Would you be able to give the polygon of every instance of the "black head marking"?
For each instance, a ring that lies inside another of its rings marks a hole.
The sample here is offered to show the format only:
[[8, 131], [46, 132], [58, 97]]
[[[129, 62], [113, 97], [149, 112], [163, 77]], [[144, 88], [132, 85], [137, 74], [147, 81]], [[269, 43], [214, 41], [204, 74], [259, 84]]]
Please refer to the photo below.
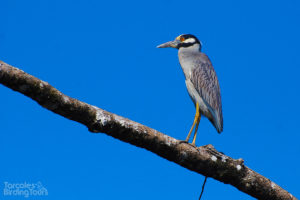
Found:
[[[190, 34], [183, 34], [179, 36], [176, 39], [181, 41], [181, 43], [177, 45], [179, 46], [177, 47], [178, 49], [182, 47], [185, 47], [183, 48], [193, 46], [195, 44], [199, 44], [200, 47], [199, 47], [201, 51], [201, 43], [194, 35]], [[188, 41], [188, 39], [194, 39], [194, 41], [190, 42], [186, 42], [184, 41]]]

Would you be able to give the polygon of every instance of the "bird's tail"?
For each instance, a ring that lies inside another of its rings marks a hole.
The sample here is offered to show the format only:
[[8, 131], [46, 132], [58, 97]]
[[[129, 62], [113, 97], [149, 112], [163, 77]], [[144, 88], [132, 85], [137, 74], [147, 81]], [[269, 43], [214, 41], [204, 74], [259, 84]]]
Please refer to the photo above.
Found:
[[214, 113], [212, 119], [210, 119], [210, 120], [216, 129], [218, 133], [221, 133], [223, 130], [223, 119], [222, 110], [219, 111], [215, 112]]

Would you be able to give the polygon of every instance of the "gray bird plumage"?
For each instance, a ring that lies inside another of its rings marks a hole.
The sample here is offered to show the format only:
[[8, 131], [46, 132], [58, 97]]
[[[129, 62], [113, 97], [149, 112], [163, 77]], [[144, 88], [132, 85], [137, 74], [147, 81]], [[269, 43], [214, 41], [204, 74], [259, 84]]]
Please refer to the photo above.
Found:
[[[219, 133], [223, 131], [223, 122], [222, 107], [220, 89], [219, 83], [217, 78], [216, 73], [209, 58], [205, 54], [201, 52], [201, 42], [194, 36], [190, 34], [184, 34], [179, 36], [173, 41], [168, 42], [160, 45], [157, 47], [160, 48], [173, 47], [178, 49], [178, 55], [181, 66], [185, 76], [185, 80], [188, 92], [193, 101], [195, 105], [198, 104], [200, 113], [207, 117], [212, 123], [215, 127]], [[189, 139], [190, 133], [188, 134], [187, 140]], [[197, 131], [197, 125], [196, 127], [195, 136]], [[195, 141], [193, 138], [193, 144]]]
[[[218, 80], [214, 69], [208, 57], [203, 53], [198, 50], [197, 52], [192, 48], [188, 48], [184, 49], [179, 49], [178, 56], [186, 78], [186, 82], [189, 94], [191, 97], [194, 103], [199, 102], [200, 112], [210, 120], [215, 127], [219, 133], [223, 131], [223, 121], [221, 100], [220, 89]], [[196, 90], [196, 95], [194, 91], [194, 90]]]

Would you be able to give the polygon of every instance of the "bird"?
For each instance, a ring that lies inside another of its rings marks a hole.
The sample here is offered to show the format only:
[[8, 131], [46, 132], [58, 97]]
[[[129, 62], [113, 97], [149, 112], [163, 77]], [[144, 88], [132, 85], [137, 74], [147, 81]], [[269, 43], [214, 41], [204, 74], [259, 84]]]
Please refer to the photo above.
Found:
[[188, 143], [192, 132], [195, 126], [195, 131], [191, 145], [195, 146], [195, 144], [198, 128], [200, 121], [202, 115], [209, 119], [210, 121], [216, 129], [219, 134], [223, 131], [223, 121], [222, 106], [220, 88], [218, 79], [216, 73], [210, 60], [207, 55], [201, 52], [202, 44], [194, 35], [190, 34], [181, 34], [173, 41], [167, 42], [157, 46], [157, 48], [165, 48], [169, 47], [178, 49], [178, 53], [179, 61], [185, 77], [185, 81], [188, 93], [192, 100], [195, 106], [196, 112], [192, 126], [184, 142]]

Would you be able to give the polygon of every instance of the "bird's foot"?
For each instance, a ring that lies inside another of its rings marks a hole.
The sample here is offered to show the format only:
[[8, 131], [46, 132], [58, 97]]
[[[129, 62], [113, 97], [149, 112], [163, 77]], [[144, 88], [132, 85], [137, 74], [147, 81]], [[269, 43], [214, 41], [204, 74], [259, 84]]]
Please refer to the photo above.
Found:
[[188, 141], [184, 140], [179, 140], [179, 144], [185, 143], [188, 144]]
[[196, 145], [188, 142], [189, 141], [184, 140], [180, 140], [179, 143], [180, 144], [184, 143], [190, 145], [194, 147], [196, 147]]

